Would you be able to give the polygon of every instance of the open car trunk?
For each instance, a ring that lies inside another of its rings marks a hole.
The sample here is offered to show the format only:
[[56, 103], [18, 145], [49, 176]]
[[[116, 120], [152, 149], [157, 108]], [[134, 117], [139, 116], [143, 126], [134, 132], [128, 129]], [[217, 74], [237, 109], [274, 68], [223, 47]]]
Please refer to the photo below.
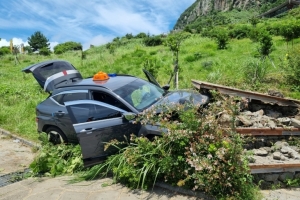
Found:
[[46, 92], [50, 93], [57, 85], [65, 82], [72, 81], [80, 80], [82, 79], [82, 75], [77, 71], [73, 65], [66, 61], [60, 60], [50, 60], [48, 61], [47, 61], [35, 64], [22, 69], [22, 72], [28, 73], [32, 73], [34, 77], [39, 84]]

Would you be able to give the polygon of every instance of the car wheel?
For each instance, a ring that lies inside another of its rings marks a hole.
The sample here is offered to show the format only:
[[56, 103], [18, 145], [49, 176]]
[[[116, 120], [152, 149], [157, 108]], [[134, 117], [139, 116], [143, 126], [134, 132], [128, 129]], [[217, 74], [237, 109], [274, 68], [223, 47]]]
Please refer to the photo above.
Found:
[[63, 132], [59, 129], [55, 127], [51, 127], [46, 130], [46, 132], [48, 137], [48, 141], [54, 144], [59, 144], [66, 143], [67, 141], [65, 136]]

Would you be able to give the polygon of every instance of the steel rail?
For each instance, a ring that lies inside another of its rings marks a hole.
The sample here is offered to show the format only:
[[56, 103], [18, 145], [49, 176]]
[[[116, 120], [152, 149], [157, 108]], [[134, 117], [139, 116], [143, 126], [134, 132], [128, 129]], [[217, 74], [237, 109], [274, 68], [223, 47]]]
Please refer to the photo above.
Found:
[[193, 86], [197, 88], [197, 89], [201, 89], [216, 90], [223, 94], [228, 94], [228, 95], [244, 97], [249, 99], [253, 99], [260, 100], [260, 101], [272, 103], [284, 106], [287, 106], [300, 107], [300, 102], [299, 100], [283, 98], [264, 94], [256, 92], [248, 91], [246, 91], [238, 89], [220, 85], [210, 83], [201, 81], [193, 80], [192, 78], [191, 82], [192, 81]]
[[250, 169], [251, 173], [251, 174], [266, 173], [270, 173], [287, 172], [299, 172], [300, 170], [300, 160], [299, 163], [289, 163], [271, 164], [249, 164]]

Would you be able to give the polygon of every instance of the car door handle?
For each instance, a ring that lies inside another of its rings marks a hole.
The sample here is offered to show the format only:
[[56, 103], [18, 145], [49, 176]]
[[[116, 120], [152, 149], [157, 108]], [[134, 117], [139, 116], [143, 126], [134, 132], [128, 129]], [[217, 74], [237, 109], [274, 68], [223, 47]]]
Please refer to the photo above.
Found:
[[97, 129], [95, 128], [87, 128], [80, 131], [80, 133], [82, 133], [86, 132], [86, 134], [91, 134], [92, 132], [93, 131]]

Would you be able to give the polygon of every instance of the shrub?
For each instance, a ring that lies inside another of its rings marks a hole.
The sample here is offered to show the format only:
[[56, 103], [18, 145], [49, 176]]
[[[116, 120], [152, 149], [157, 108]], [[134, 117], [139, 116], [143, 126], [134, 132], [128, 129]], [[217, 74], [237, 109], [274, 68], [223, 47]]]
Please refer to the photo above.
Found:
[[150, 37], [146, 37], [144, 40], [144, 44], [147, 46], [157, 46], [162, 44], [163, 42], [162, 38], [159, 36], [148, 36]]
[[259, 37], [261, 30], [260, 28], [252, 28], [248, 33], [248, 37], [254, 42], [258, 42], [259, 38]]
[[230, 36], [228, 37], [240, 39], [247, 37], [250, 30], [250, 26], [246, 25], [236, 25], [238, 26], [234, 26], [234, 28], [230, 30], [228, 34]]
[[5, 54], [10, 54], [11, 53], [9, 47], [2, 46], [4, 47], [0, 47], [0, 56], [7, 55]]
[[40, 49], [39, 52], [40, 55], [48, 56], [52, 53], [51, 52], [47, 47], [44, 47]]
[[68, 42], [64, 42], [66, 43], [59, 44], [54, 47], [54, 53], [57, 54], [61, 54], [68, 51], [77, 50], [82, 50], [82, 45], [79, 43], [74, 42], [70, 41]]
[[299, 24], [300, 20], [296, 21], [291, 21], [287, 23], [281, 25], [280, 30], [280, 35], [286, 39], [287, 44], [294, 39], [300, 37], [300, 26]]
[[263, 58], [267, 56], [272, 52], [272, 48], [273, 44], [271, 35], [266, 31], [262, 31], [259, 35], [259, 36], [258, 40], [260, 45], [258, 50], [260, 54]]
[[105, 47], [107, 48], [105, 49], [108, 49], [110, 54], [113, 54], [115, 52], [116, 48], [116, 44], [113, 42], [109, 43], [107, 43]]
[[228, 33], [225, 29], [213, 29], [211, 33], [211, 37], [215, 39], [217, 43], [218, 47], [218, 49], [225, 49], [227, 48], [228, 40], [229, 40]]
[[141, 33], [138, 34], [134, 37], [139, 38], [146, 38], [147, 37], [146, 33], [141, 32]]
[[130, 39], [134, 38], [132, 34], [133, 33], [128, 33], [124, 36], [128, 39]]

